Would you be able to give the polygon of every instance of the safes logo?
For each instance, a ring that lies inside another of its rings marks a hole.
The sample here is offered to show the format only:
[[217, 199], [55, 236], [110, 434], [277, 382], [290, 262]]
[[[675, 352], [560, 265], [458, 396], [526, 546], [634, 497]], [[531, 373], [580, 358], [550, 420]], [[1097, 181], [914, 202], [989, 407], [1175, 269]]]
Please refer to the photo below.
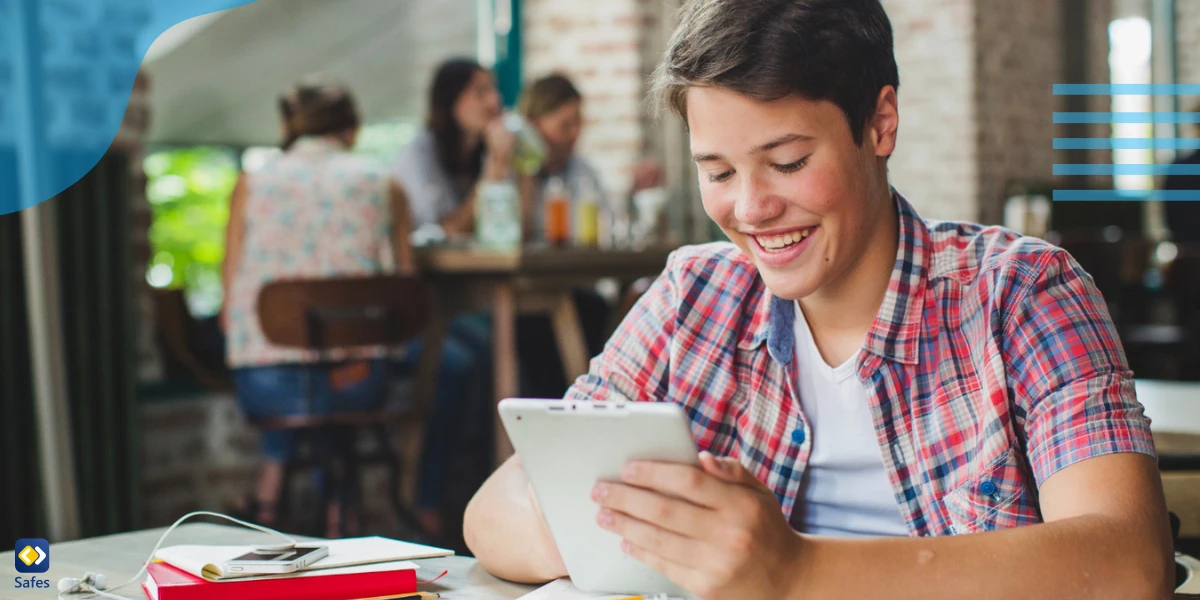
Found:
[[15, 545], [15, 567], [18, 573], [46, 573], [50, 566], [50, 548], [47, 539], [18, 539]]

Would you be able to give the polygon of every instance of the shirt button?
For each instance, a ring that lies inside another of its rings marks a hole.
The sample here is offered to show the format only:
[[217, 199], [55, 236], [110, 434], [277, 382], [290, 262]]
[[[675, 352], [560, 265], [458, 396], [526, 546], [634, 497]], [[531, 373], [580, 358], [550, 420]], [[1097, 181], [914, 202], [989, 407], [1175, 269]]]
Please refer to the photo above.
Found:
[[979, 489], [982, 494], [989, 496], [996, 494], [996, 487], [992, 480], [985, 480], [980, 484]]
[[802, 428], [798, 428], [793, 431], [791, 436], [794, 443], [797, 444], [803, 444], [806, 438], [805, 432]]

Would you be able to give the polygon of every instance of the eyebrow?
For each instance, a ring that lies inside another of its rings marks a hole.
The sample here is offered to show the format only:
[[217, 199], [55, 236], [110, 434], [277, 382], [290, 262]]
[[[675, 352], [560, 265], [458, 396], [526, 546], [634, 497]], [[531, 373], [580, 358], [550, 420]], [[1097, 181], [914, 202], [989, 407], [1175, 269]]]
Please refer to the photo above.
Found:
[[[750, 154], [757, 154], [769, 151], [780, 146], [797, 141], [812, 141], [814, 137], [806, 135], [794, 133], [784, 135], [754, 148]], [[692, 156], [693, 161], [698, 162], [706, 162], [722, 160], [723, 158], [720, 154], [714, 153], [699, 153]]]

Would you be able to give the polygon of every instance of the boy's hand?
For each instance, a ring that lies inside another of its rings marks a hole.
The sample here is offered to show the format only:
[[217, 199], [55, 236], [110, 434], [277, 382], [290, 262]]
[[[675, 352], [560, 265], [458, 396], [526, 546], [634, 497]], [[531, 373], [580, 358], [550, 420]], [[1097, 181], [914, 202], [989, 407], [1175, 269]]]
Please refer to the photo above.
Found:
[[773, 493], [733, 459], [717, 458], [704, 451], [700, 456], [701, 467], [651, 462], [630, 462], [622, 472], [622, 482], [598, 482], [592, 496], [602, 507], [596, 519], [601, 526], [623, 537], [623, 550], [705, 600], [728, 598], [784, 598], [794, 593], [798, 586], [795, 576], [805, 541], [789, 526]]

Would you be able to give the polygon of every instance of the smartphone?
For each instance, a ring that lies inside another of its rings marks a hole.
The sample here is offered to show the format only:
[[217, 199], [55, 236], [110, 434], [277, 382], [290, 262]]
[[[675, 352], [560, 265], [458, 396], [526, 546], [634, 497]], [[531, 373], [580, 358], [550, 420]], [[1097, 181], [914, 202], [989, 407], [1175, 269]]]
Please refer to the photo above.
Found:
[[242, 576], [258, 574], [281, 574], [292, 573], [303, 569], [328, 556], [328, 547], [323, 545], [298, 545], [293, 548], [284, 550], [271, 550], [253, 551], [228, 561], [224, 566], [224, 572], [229, 576]]

